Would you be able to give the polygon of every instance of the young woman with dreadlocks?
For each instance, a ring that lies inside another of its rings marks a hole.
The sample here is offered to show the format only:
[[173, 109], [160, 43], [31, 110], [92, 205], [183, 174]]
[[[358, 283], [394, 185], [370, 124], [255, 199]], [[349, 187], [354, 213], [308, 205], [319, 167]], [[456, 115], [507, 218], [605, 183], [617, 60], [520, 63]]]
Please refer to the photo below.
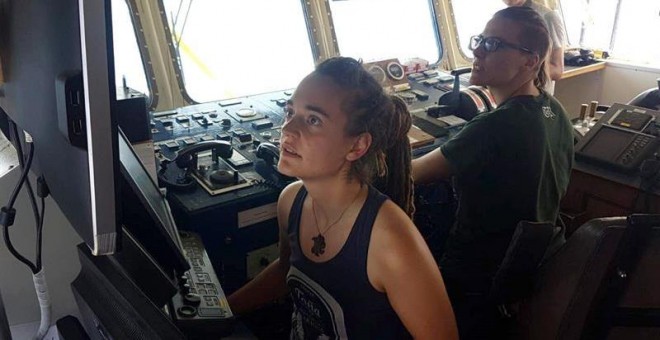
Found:
[[301, 179], [282, 190], [278, 205], [278, 219], [280, 227], [280, 257], [252, 281], [228, 298], [232, 309], [240, 315], [289, 292], [293, 302], [291, 338], [403, 338], [456, 339], [457, 333], [453, 314], [440, 273], [424, 240], [410, 219], [414, 209], [412, 203], [411, 154], [407, 133], [411, 125], [411, 117], [405, 105], [400, 99], [386, 94], [374, 78], [355, 59], [339, 57], [326, 60], [300, 83], [288, 104], [286, 121], [282, 128], [279, 172]]

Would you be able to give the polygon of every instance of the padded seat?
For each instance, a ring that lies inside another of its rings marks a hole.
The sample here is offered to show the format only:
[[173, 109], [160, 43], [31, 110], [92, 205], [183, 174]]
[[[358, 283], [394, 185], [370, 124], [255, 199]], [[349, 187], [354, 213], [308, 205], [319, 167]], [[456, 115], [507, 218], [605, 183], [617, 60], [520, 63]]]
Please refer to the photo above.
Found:
[[[594, 219], [581, 226], [555, 254], [540, 268], [538, 277], [531, 295], [522, 301], [518, 310], [514, 337], [524, 339], [592, 339], [604, 325], [595, 321], [599, 315], [610, 275], [613, 271], [618, 247], [621, 243], [627, 223], [624, 217]], [[607, 339], [660, 339], [660, 327], [656, 328], [658, 321], [657, 313], [652, 318], [653, 312], [660, 311], [660, 239], [660, 227], [651, 229], [650, 237], [646, 238], [647, 243], [637, 265], [628, 277], [629, 281], [620, 300], [616, 323], [626, 327], [614, 327], [610, 329]]]

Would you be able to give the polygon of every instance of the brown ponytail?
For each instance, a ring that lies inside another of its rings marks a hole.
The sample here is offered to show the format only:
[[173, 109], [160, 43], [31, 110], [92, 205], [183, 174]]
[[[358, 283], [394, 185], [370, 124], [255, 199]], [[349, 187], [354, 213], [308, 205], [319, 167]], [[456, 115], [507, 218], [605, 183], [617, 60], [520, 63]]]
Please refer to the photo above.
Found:
[[414, 213], [413, 196], [413, 188], [411, 172], [411, 148], [409, 139], [407, 134], [412, 124], [411, 116], [405, 103], [397, 96], [390, 96], [390, 99], [393, 103], [393, 109], [388, 117], [383, 117], [383, 119], [388, 120], [387, 124], [388, 130], [385, 136], [388, 136], [387, 145], [383, 151], [385, 172], [379, 174], [374, 181], [374, 185], [382, 191], [388, 193], [389, 197], [398, 205], [410, 216]]
[[534, 81], [534, 85], [539, 88], [544, 88], [548, 81], [549, 77], [547, 67], [547, 59], [544, 59], [541, 63], [536, 79]]

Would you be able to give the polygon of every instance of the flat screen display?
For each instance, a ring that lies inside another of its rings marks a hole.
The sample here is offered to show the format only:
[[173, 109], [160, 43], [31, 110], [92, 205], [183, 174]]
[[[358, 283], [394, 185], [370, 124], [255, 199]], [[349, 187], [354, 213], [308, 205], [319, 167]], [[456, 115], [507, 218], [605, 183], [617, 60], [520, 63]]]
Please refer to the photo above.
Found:
[[634, 133], [621, 130], [605, 126], [603, 126], [594, 136], [579, 152], [586, 156], [606, 161], [613, 162], [616, 160], [619, 155], [630, 143], [634, 137]]
[[188, 264], [183, 254], [177, 228], [165, 197], [161, 192], [135, 153], [124, 134], [120, 130], [118, 139], [122, 178], [121, 194], [122, 218], [122, 223], [158, 263], [166, 273], [182, 273], [188, 269]]

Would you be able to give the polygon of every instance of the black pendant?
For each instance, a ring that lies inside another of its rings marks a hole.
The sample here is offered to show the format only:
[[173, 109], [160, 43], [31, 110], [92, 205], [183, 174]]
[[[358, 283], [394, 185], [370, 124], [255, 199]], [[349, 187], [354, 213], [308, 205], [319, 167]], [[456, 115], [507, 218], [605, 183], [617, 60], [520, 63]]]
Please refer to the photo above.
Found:
[[324, 235], [318, 234], [318, 236], [312, 238], [314, 243], [312, 248], [311, 250], [314, 255], [319, 256], [323, 254], [324, 254], [326, 246]]

